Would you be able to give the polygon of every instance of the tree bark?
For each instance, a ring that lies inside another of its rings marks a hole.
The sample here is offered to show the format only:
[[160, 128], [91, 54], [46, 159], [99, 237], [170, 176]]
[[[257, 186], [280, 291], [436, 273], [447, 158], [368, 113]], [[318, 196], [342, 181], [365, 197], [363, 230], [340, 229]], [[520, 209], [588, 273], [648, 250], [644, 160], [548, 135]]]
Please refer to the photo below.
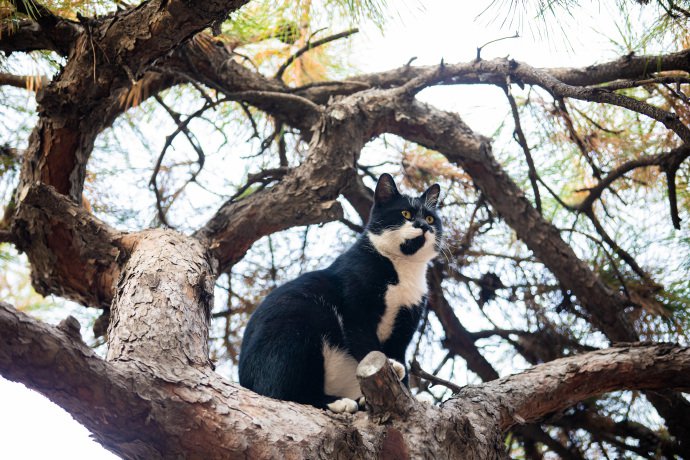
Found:
[[[26, 150], [15, 201], [11, 235], [1, 236], [29, 254], [33, 285], [43, 294], [55, 294], [111, 311], [106, 360], [97, 357], [81, 340], [75, 320], [68, 318], [56, 328], [47, 326], [0, 303], [0, 373], [46, 395], [73, 414], [105, 447], [125, 458], [505, 458], [503, 432], [520, 424], [518, 433], [553, 446], [563, 457], [580, 458], [535, 426], [526, 426], [586, 398], [619, 389], [654, 390], [646, 393], [688, 455], [688, 400], [667, 390], [689, 391], [690, 359], [687, 348], [669, 344], [620, 346], [551, 362], [502, 379], [481, 354], [441, 294], [440, 278], [435, 280], [432, 304], [447, 333], [448, 342], [487, 383], [466, 388], [439, 408], [413, 401], [381, 355], [369, 355], [360, 365], [359, 376], [369, 412], [341, 416], [306, 406], [261, 397], [216, 375], [208, 358], [208, 330], [215, 278], [238, 261], [258, 238], [286, 228], [342, 218], [338, 197], [344, 194], [365, 222], [372, 196], [357, 173], [357, 161], [365, 143], [387, 131], [443, 153], [470, 175], [492, 206], [561, 283], [576, 295], [590, 321], [612, 342], [635, 341], [639, 337], [625, 311], [630, 302], [606, 285], [545, 220], [494, 158], [489, 140], [472, 131], [459, 117], [415, 101], [413, 96], [424, 87], [441, 84], [506, 84], [507, 80], [540, 86], [555, 95], [616, 104], [655, 118], [687, 142], [690, 131], [676, 116], [605, 89], [590, 88], [618, 79], [646, 77], [652, 61], [656, 70], [690, 70], [687, 50], [662, 56], [631, 56], [583, 69], [538, 69], [506, 59], [424, 67], [409, 66], [323, 85], [289, 88], [281, 80], [265, 78], [233, 61], [230, 51], [202, 31], [245, 3], [240, 1], [194, 3], [156, 0], [111, 15], [74, 22], [58, 18], [41, 6], [34, 19], [20, 21], [14, 34], [0, 27], [0, 52], [52, 49], [68, 59], [63, 69], [50, 84], [38, 90], [39, 118]], [[226, 204], [192, 238], [172, 231], [154, 230], [129, 234], [112, 229], [79, 206], [87, 163], [97, 135], [135, 102], [186, 79], [208, 85], [234, 100], [249, 103], [299, 130], [310, 143], [306, 161], [286, 173], [275, 186]], [[687, 158], [687, 147], [680, 146], [678, 163]]]
[[[593, 352], [537, 366], [523, 373], [465, 389], [439, 408], [412, 400], [401, 385], [393, 375], [386, 360], [373, 360], [380, 367], [359, 372], [364, 381], [377, 379], [380, 372], [388, 372], [378, 384], [363, 384], [374, 419], [365, 414], [337, 415], [308, 406], [264, 398], [229, 382], [214, 373], [205, 357], [206, 303], [211, 290], [206, 276], [213, 271], [207, 256], [195, 240], [167, 231], [147, 231], [133, 250], [132, 261], [124, 268], [113, 310], [115, 315], [110, 331], [112, 345], [106, 361], [98, 357], [80, 340], [73, 318], [56, 327], [47, 326], [4, 304], [0, 305], [0, 371], [6, 378], [21, 382], [57, 402], [94, 433], [96, 440], [123, 458], [278, 458], [370, 458], [398, 453], [409, 458], [462, 458], [471, 459], [506, 458], [501, 436], [506, 429], [564, 409], [582, 399], [616, 389], [644, 389], [671, 388], [681, 391], [690, 390], [690, 348], [673, 345], [632, 345]], [[152, 273], [143, 268], [152, 263], [161, 268]], [[371, 367], [372, 358], [362, 363]]]

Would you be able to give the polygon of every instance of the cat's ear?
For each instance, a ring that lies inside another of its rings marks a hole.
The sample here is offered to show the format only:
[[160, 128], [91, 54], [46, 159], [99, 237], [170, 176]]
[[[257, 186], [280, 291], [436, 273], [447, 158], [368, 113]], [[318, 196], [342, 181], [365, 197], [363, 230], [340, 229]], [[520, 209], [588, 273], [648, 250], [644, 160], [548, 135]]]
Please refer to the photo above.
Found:
[[434, 208], [437, 206], [440, 192], [440, 188], [439, 184], [433, 184], [420, 196], [420, 200], [428, 207]]
[[376, 204], [384, 204], [390, 202], [394, 198], [399, 195], [399, 193], [392, 177], [390, 174], [385, 173], [380, 176], [375, 189], [374, 200]]

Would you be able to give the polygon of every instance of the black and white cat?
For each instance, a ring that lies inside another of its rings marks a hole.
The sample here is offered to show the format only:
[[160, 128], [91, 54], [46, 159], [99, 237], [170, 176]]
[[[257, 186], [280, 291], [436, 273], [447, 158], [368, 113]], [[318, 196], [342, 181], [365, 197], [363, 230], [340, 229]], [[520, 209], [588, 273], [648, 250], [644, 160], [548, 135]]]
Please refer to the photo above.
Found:
[[428, 262], [438, 255], [442, 228], [436, 209], [440, 188], [438, 184], [433, 185], [417, 198], [400, 194], [391, 176], [383, 173], [377, 184], [371, 215], [364, 232], [351, 248], [335, 260], [328, 268], [304, 274], [272, 291], [260, 305], [249, 320], [243, 340], [239, 363], [240, 384], [258, 393], [275, 398], [309, 404], [339, 412], [357, 412], [361, 392], [356, 376], [356, 365], [371, 351], [381, 351], [387, 355], [402, 381], [408, 381], [404, 365], [406, 349], [419, 323], [426, 300], [427, 287], [426, 276]]

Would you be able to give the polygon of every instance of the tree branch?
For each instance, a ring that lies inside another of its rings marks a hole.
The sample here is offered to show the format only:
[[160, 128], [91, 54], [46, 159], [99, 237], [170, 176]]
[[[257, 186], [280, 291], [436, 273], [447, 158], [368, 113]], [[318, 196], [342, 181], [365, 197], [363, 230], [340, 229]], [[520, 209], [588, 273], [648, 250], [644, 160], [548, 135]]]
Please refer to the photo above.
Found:
[[465, 387], [455, 398], [470, 398], [477, 392], [494, 395], [501, 405], [500, 426], [504, 431], [515, 425], [539, 421], [548, 414], [560, 411], [590, 397], [617, 390], [648, 390], [669, 389], [687, 392], [690, 388], [690, 348], [672, 344], [631, 344], [623, 347], [614, 347], [556, 360], [535, 367], [523, 373], [486, 383], [479, 387]]
[[94, 307], [109, 308], [113, 293], [113, 286], [120, 273], [119, 263], [125, 258], [131, 245], [131, 238], [113, 229], [48, 186], [40, 183], [19, 191], [18, 211], [12, 225], [15, 244], [20, 251], [26, 251], [32, 266], [32, 282], [37, 291], [45, 295], [56, 293], [63, 297]]
[[462, 167], [472, 178], [494, 208], [533, 252], [541, 262], [545, 264], [562, 284], [576, 295], [592, 317], [593, 324], [604, 332], [613, 341], [637, 341], [637, 334], [623, 312], [625, 301], [621, 296], [609, 289], [585, 263], [576, 256], [572, 249], [561, 237], [557, 229], [540, 215], [526, 198], [521, 190], [494, 159], [488, 139], [476, 134], [455, 114], [437, 110], [428, 105], [413, 101], [405, 102], [401, 99], [387, 103], [396, 114], [386, 128], [409, 140], [443, 153], [451, 161]]
[[527, 163], [529, 172], [528, 176], [531, 184], [535, 200], [535, 206], [538, 213], [542, 215], [541, 199], [538, 184], [538, 175], [536, 169], [527, 140], [522, 129], [519, 111], [516, 103], [511, 91], [510, 81], [508, 81], [504, 88], [505, 93], [510, 105], [514, 123], [514, 136], [522, 149]]
[[[123, 458], [175, 458], [190, 457], [216, 459], [245, 457], [256, 458], [331, 458], [340, 450], [366, 458], [375, 458], [383, 429], [371, 426], [359, 431], [351, 426], [351, 418], [345, 418], [308, 406], [265, 398], [224, 380], [210, 370], [196, 370], [181, 362], [174, 374], [166, 371], [166, 367], [152, 367], [129, 361], [107, 362], [98, 357], [90, 348], [71, 334], [38, 321], [0, 301], [0, 374], [38, 391], [65, 409], [80, 423], [88, 428], [100, 444]], [[257, 430], [256, 421], [261, 420], [261, 427]]]
[[493, 367], [478, 350], [469, 331], [463, 326], [443, 294], [441, 283], [443, 276], [442, 269], [439, 264], [435, 264], [429, 272], [429, 307], [436, 315], [441, 323], [446, 336], [443, 341], [443, 346], [453, 353], [463, 358], [467, 362], [467, 367], [484, 381], [496, 380], [500, 376]]
[[40, 75], [16, 75], [5, 73], [0, 73], [0, 86], [4, 85], [11, 86], [36, 92], [50, 82], [47, 77]]
[[281, 65], [275, 74], [274, 79], [281, 79], [286, 69], [303, 54], [313, 49], [333, 41], [344, 38], [359, 32], [360, 29], [355, 28], [342, 32], [317, 40], [313, 42], [309, 41], [303, 47], [298, 50]]
[[[220, 270], [225, 271], [240, 259], [254, 242], [263, 236], [298, 225], [314, 224], [342, 218], [342, 209], [335, 199], [347, 188], [357, 160], [364, 145], [371, 137], [371, 126], [360, 117], [359, 97], [353, 96], [333, 104], [321, 115], [310, 144], [307, 157], [303, 163], [286, 174], [278, 184], [270, 188], [253, 193], [238, 201], [227, 201], [208, 223], [194, 234], [198, 238], [207, 241], [220, 263]], [[260, 214], [262, 219], [255, 219]]]
[[48, 50], [53, 51], [63, 56], [68, 56], [82, 30], [81, 26], [77, 23], [60, 18], [53, 24], [48, 24], [44, 20], [43, 24], [30, 19], [25, 19], [15, 22], [5, 22], [0, 25], [0, 50], [8, 55], [14, 52], [27, 52], [39, 50]]

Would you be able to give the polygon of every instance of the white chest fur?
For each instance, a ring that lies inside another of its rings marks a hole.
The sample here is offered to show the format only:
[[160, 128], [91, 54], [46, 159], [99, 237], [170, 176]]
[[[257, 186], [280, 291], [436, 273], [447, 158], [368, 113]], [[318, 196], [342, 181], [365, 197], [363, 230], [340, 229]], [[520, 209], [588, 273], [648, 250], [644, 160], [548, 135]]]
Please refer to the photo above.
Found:
[[367, 235], [376, 250], [392, 262], [398, 277], [398, 283], [394, 285], [389, 285], [385, 293], [385, 310], [377, 327], [377, 335], [380, 342], [385, 342], [392, 334], [396, 318], [400, 309], [412, 307], [420, 303], [428, 288], [426, 279], [427, 263], [437, 255], [435, 247], [435, 238], [430, 232], [426, 232], [424, 245], [415, 254], [410, 256], [402, 254], [399, 246], [406, 240], [417, 237], [423, 234], [422, 230], [408, 222], [399, 228], [385, 231], [378, 235], [371, 233]]
[[396, 318], [401, 308], [407, 308], [412, 307], [420, 303], [423, 297], [427, 292], [428, 288], [426, 278], [426, 272], [427, 266], [426, 262], [421, 263], [402, 260], [393, 260], [393, 264], [397, 273], [399, 280], [398, 284], [388, 286], [384, 297], [385, 303], [385, 311], [377, 327], [377, 335], [381, 343], [385, 342], [392, 334]]

